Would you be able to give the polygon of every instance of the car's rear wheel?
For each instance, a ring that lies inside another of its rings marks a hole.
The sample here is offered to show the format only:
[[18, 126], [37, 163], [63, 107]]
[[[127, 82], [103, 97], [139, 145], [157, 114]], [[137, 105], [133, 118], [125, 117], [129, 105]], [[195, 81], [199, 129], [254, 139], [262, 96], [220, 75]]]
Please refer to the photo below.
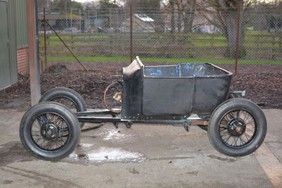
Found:
[[209, 138], [213, 146], [220, 152], [227, 155], [234, 156], [242, 156], [247, 155], [255, 151], [262, 143], [265, 137], [267, 129], [267, 124], [265, 116], [261, 109], [254, 103], [249, 100], [236, 98], [227, 101], [215, 109], [209, 120], [208, 132]]

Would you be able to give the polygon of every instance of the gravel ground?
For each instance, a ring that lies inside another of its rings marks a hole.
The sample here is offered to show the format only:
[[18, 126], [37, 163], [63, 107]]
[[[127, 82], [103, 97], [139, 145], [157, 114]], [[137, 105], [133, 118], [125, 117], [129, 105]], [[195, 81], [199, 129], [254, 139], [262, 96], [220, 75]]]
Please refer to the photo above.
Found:
[[[52, 88], [62, 86], [72, 88], [82, 95], [86, 102], [89, 108], [104, 108], [102, 101], [103, 99], [103, 93], [106, 87], [115, 80], [121, 79], [122, 71], [122, 67], [129, 65], [125, 63], [99, 63], [101, 64], [87, 63], [84, 64], [88, 71], [78, 70], [78, 65], [73, 63], [68, 65], [60, 64], [50, 66], [47, 70], [42, 73], [41, 78], [42, 93], [43, 93]], [[238, 74], [233, 76], [231, 87], [235, 90], [246, 90], [247, 94], [246, 97], [259, 104], [264, 108], [273, 108], [282, 109], [282, 65], [241, 65], [238, 69]], [[4, 109], [7, 108], [16, 108], [25, 109], [30, 106], [30, 97], [29, 76], [19, 75], [19, 81], [15, 84], [8, 88], [0, 91], [0, 108]], [[228, 70], [233, 71], [234, 67], [233, 65], [218, 65]], [[146, 65], [151, 65], [154, 63], [146, 63]]]

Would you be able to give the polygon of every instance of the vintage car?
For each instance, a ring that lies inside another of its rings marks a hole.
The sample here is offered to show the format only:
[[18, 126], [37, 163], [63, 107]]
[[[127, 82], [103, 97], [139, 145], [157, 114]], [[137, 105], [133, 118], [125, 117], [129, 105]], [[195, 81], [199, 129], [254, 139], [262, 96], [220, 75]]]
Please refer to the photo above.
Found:
[[[265, 137], [267, 129], [267, 124], [265, 116], [263, 112], [258, 105], [249, 100], [242, 98], [244, 91], [235, 91], [230, 89], [230, 85], [232, 77], [232, 73], [210, 63], [196, 64], [183, 63], [178, 65], [144, 66], [138, 56], [128, 67], [123, 68], [122, 80], [115, 83], [120, 86], [119, 90], [110, 93], [114, 99], [120, 103], [120, 108], [110, 108], [105, 100], [107, 109], [87, 110], [85, 102], [79, 93], [67, 88], [57, 88], [47, 91], [41, 98], [40, 103], [30, 108], [23, 116], [20, 125], [20, 137], [21, 141], [27, 150], [31, 151], [36, 157], [47, 160], [59, 160], [69, 155], [75, 148], [79, 142], [80, 138], [80, 131], [85, 122], [91, 123], [112, 122], [117, 128], [119, 123], [124, 123], [129, 129], [133, 123], [135, 123], [184, 125], [185, 129], [189, 131], [189, 127], [194, 119], [200, 119], [206, 127], [211, 144], [221, 153], [231, 156], [242, 156], [247, 155], [255, 151], [262, 143]], [[61, 98], [74, 104], [73, 109], [64, 105]], [[112, 85], [106, 89], [105, 94], [109, 91]]]

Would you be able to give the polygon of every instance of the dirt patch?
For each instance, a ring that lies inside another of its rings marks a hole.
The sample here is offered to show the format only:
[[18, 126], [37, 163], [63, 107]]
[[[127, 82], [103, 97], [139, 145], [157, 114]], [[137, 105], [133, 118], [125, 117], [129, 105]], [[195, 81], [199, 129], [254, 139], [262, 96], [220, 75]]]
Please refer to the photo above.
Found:
[[[42, 93], [43, 93], [52, 88], [61, 86], [73, 89], [82, 95], [86, 102], [89, 108], [104, 108], [102, 101], [103, 99], [103, 93], [106, 87], [111, 83], [122, 78], [122, 67], [129, 65], [126, 63], [103, 63], [97, 64], [92, 63], [90, 67], [86, 62], [85, 65], [90, 71], [75, 70], [75, 66], [72, 64], [65, 65], [61, 64], [54, 65], [48, 68], [41, 76], [41, 81]], [[282, 109], [282, 65], [276, 65], [270, 66], [243, 65], [245, 66], [240, 66], [239, 73], [233, 77], [231, 87], [236, 90], [246, 90], [247, 94], [246, 98], [250, 99], [255, 102], [260, 104], [265, 108], [278, 108]], [[30, 105], [30, 96], [29, 77], [27, 76], [19, 75], [19, 81], [15, 84], [8, 88], [0, 91], [0, 108], [8, 108], [27, 109]], [[233, 65], [229, 65], [219, 66], [232, 71], [234, 67]], [[151, 65], [154, 63], [146, 63], [146, 65]]]

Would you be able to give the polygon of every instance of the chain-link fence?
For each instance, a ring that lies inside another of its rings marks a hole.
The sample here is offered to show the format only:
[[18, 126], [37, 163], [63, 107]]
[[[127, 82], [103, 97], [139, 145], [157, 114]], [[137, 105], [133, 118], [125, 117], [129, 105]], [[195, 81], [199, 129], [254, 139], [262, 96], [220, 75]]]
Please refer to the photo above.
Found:
[[[268, 13], [255, 11], [251, 12], [245, 12], [231, 11], [225, 14], [211, 13], [205, 14], [198, 11], [190, 12], [185, 12], [175, 9], [152, 10], [148, 11], [144, 9], [116, 8], [103, 11], [98, 9], [90, 10], [77, 10], [73, 9], [54, 12], [51, 10], [47, 12], [44, 11], [39, 14], [40, 44], [40, 55], [43, 68], [56, 63], [66, 63], [74, 69], [82, 69], [84, 64], [88, 70], [95, 63], [114, 62], [124, 62], [129, 63], [134, 56], [138, 55], [147, 62], [151, 63], [156, 62], [160, 63], [193, 62], [205, 62], [220, 63], [224, 66], [230, 67], [231, 71], [235, 71], [234, 64], [237, 63], [240, 71], [240, 66], [244, 64], [252, 64], [268, 66], [282, 65], [282, 18], [282, 14], [274, 13]], [[255, 71], [252, 67], [250, 71]]]

